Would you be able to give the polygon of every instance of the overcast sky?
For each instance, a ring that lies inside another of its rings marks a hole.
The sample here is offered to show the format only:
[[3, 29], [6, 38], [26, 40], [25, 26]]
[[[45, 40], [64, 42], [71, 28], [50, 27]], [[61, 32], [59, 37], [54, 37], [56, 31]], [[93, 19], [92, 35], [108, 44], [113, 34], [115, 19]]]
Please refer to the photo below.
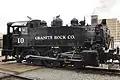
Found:
[[[77, 19], [82, 20], [84, 16], [88, 17], [93, 14], [98, 14], [100, 18], [112, 18], [116, 17], [120, 18], [120, 0], [1, 0], [0, 3], [0, 33], [6, 33], [6, 27], [7, 22], [17, 21], [21, 21], [30, 20], [26, 17], [29, 16], [33, 18], [33, 19], [37, 19], [44, 20], [48, 22], [48, 24], [49, 26], [53, 18], [54, 17], [60, 14], [62, 19], [63, 19], [64, 23], [64, 24], [68, 24], [72, 18], [76, 17]], [[89, 23], [89, 20], [88, 21]]]

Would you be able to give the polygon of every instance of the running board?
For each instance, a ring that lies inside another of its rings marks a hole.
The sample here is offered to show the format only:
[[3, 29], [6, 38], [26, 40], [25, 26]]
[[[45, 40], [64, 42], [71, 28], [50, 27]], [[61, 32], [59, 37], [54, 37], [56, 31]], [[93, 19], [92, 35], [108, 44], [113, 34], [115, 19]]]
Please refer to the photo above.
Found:
[[80, 59], [82, 60], [76, 59], [68, 59], [56, 58], [49, 57], [39, 56], [31, 55], [27, 55], [26, 58], [29, 59], [37, 59], [46, 60], [50, 60], [57, 61], [55, 60], [60, 61], [73, 61], [80, 62], [84, 60]]

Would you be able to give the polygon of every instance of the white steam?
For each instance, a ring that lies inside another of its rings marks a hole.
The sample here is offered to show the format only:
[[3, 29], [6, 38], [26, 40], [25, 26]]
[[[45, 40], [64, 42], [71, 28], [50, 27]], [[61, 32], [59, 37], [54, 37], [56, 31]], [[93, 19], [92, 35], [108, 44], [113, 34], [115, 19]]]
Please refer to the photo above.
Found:
[[104, 13], [108, 13], [111, 9], [117, 2], [119, 0], [99, 0], [99, 1], [98, 5], [94, 8], [93, 14], [99, 14]]

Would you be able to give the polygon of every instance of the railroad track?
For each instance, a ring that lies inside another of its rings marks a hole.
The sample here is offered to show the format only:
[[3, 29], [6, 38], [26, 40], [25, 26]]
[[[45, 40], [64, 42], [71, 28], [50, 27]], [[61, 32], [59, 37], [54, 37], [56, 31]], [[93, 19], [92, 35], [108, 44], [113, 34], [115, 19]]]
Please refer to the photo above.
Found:
[[[2, 73], [7, 74], [9, 75], [1, 77], [0, 76], [0, 80], [42, 80], [38, 78], [40, 76], [36, 77], [32, 76], [33, 77], [29, 76], [23, 76], [23, 78], [20, 74], [28, 73], [32, 71], [35, 73], [37, 68], [38, 69], [40, 70], [40, 68], [45, 69], [49, 69], [41, 66], [32, 66], [24, 64], [13, 63], [9, 63], [7, 64], [3, 64], [1, 65], [0, 63], [0, 70], [6, 71]], [[75, 69], [71, 67], [67, 67], [69, 68], [50, 68], [53, 69], [58, 70], [56, 69], [61, 70], [67, 70], [76, 71], [77, 73], [81, 72], [79, 73], [88, 74], [94, 74], [105, 75], [116, 76], [120, 76], [120, 70], [106, 69], [100, 68], [88, 67], [80, 69]], [[47, 75], [47, 74], [48, 73], [44, 74]]]
[[12, 74], [18, 74], [29, 71], [33, 70], [40, 69], [40, 66], [34, 66], [22, 64], [14, 62], [10, 62], [12, 63], [0, 63], [0, 72], [4, 72], [8, 73], [8, 72]]
[[32, 79], [28, 78], [15, 75], [9, 75], [9, 74], [6, 76], [0, 77], [0, 80], [34, 80], [36, 79]]
[[69, 67], [67, 68], [53, 68], [55, 69], [62, 70], [66, 70], [75, 71], [79, 73], [79, 72], [92, 74], [107, 75], [118, 76], [120, 76], [120, 70], [111, 69], [97, 68], [93, 67], [89, 67], [77, 69]]
[[119, 71], [116, 72], [115, 70], [114, 74], [112, 71], [107, 71], [103, 69], [102, 70], [98, 69], [84, 68], [86, 69], [79, 69], [63, 68], [46, 68], [44, 67], [39, 70], [32, 71], [21, 74], [20, 75], [20, 76], [27, 77], [35, 77], [39, 78], [43, 80], [83, 80], [81, 79], [86, 80], [118, 80], [120, 79], [120, 75], [116, 73]]
[[3, 73], [0, 72], [0, 80], [42, 80], [40, 78], [34, 77], [26, 77], [20, 76], [15, 74]]
[[39, 66], [32, 66], [23, 64], [19, 64], [15, 62], [6, 63], [2, 63], [1, 61], [0, 66], [0, 80], [41, 80], [34, 77], [28, 77], [30, 78], [19, 76], [17, 75], [25, 72], [27, 72], [38, 69], [41, 67]]
[[106, 75], [119, 76], [120, 76], [120, 70], [107, 69], [95, 68], [86, 68], [82, 69], [76, 70], [76, 72], [80, 72], [93, 74]]

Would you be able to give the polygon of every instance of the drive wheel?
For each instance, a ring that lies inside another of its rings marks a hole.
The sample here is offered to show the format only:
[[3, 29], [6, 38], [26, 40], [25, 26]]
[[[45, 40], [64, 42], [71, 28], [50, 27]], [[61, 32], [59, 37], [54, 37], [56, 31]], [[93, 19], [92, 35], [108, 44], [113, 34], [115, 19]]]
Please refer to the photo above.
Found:
[[[55, 65], [53, 63], [55, 62], [52, 60], [43, 60], [43, 65], [46, 67], [53, 67]], [[53, 51], [52, 50], [48, 50], [48, 51], [44, 53], [44, 56], [51, 57], [55, 57], [53, 55]]]
[[[43, 65], [45, 65], [47, 67], [61, 67], [62, 66], [62, 62], [55, 60], [51, 60], [47, 59], [49, 60], [43, 60]], [[44, 56], [46, 56], [52, 58], [56, 58], [57, 59], [59, 51], [51, 49], [52, 50], [47, 50], [49, 51], [45, 52]]]

